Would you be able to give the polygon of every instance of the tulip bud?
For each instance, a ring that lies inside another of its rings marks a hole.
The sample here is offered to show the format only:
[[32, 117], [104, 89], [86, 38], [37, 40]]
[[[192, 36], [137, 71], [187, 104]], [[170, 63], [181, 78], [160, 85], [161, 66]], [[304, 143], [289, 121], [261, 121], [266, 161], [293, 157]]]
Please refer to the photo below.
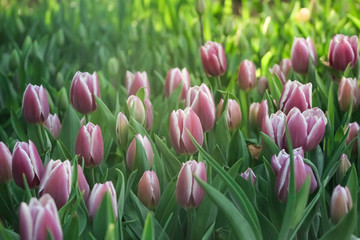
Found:
[[317, 181], [315, 177], [314, 173], [311, 167], [307, 164], [305, 164], [305, 167], [307, 175], [310, 175], [310, 187], [309, 192], [312, 193], [316, 190], [317, 186]]
[[254, 186], [256, 180], [256, 176], [251, 168], [248, 168], [245, 172], [241, 173], [241, 177], [248, 181], [249, 181], [249, 177], [251, 176], [251, 181]]
[[205, 1], [206, 0], [197, 0], [196, 9], [197, 13], [200, 15], [202, 15], [204, 12], [206, 6]]
[[301, 8], [297, 14], [296, 16], [296, 20], [299, 22], [305, 22], [309, 21], [310, 17], [310, 12], [308, 8]]
[[196, 113], [190, 108], [188, 107], [183, 110], [180, 109], [176, 111], [172, 111], [170, 118], [169, 133], [170, 137], [170, 141], [172, 145], [177, 152], [181, 154], [194, 154], [197, 150], [196, 146], [194, 145], [189, 136], [187, 130], [188, 130], [201, 147], [203, 143], [203, 132], [200, 120]]
[[115, 77], [115, 75], [116, 77], [119, 71], [119, 67], [120, 65], [119, 60], [115, 57], [113, 57], [109, 59], [107, 65], [107, 69], [110, 75], [111, 76]]
[[58, 95], [57, 102], [58, 109], [64, 111], [68, 108], [69, 102], [67, 93], [65, 87], [62, 87], [59, 91]]
[[79, 131], [76, 141], [75, 148], [75, 153], [79, 155], [80, 163], [83, 158], [86, 167], [94, 167], [99, 165], [103, 159], [104, 155], [104, 151], [103, 140], [101, 130], [99, 126], [92, 123], [88, 122], [86, 126], [82, 126]]
[[59, 218], [57, 209], [54, 201], [49, 194], [46, 194], [39, 199], [31, 198], [29, 205], [24, 202], [21, 203], [20, 208], [19, 218], [20, 228], [20, 238], [24, 240], [47, 240], [50, 235], [52, 240], [63, 240], [63, 234], [61, 224]]
[[11, 180], [12, 178], [12, 168], [11, 170], [12, 164], [12, 157], [11, 153], [6, 145], [2, 142], [0, 142], [0, 183], [5, 183]]
[[203, 83], [199, 86], [195, 86], [189, 89], [187, 95], [185, 105], [189, 107], [196, 113], [200, 120], [204, 131], [208, 131], [212, 129], [215, 123], [216, 115], [216, 109], [214, 101], [212, 94], [207, 85]]
[[13, 50], [10, 57], [9, 63], [9, 67], [11, 71], [15, 71], [19, 65], [20, 61], [20, 59], [18, 51], [15, 49], [13, 49]]
[[194, 177], [195, 176], [206, 182], [207, 181], [206, 170], [205, 166], [203, 162], [197, 162], [194, 160], [192, 160], [182, 164], [182, 167], [179, 173], [177, 182], [176, 187], [176, 197], [178, 204], [185, 208], [189, 208], [198, 207], [201, 203], [203, 199], [205, 192]]
[[238, 82], [241, 89], [246, 91], [250, 90], [255, 87], [256, 81], [257, 81], [256, 74], [256, 68], [254, 64], [250, 61], [246, 59], [241, 62], [238, 73]]
[[[241, 110], [239, 105], [236, 100], [230, 99], [228, 99], [226, 112], [226, 116], [227, 124], [229, 129], [232, 130], [236, 129], [240, 124], [242, 115], [241, 114]], [[217, 109], [218, 113], [217, 112], [218, 118], [220, 117], [223, 105], [223, 99], [221, 99], [218, 105]]]
[[129, 96], [134, 95], [136, 95], [139, 89], [144, 87], [145, 95], [147, 97], [151, 96], [150, 95], [150, 86], [148, 78], [146, 72], [137, 72], [134, 74], [128, 71], [126, 73], [126, 83], [125, 83], [128, 97]]
[[161, 193], [160, 192], [160, 187], [157, 175], [154, 171], [145, 171], [139, 182], [138, 190], [137, 194], [139, 199], [147, 208], [152, 209], [158, 204], [160, 197]]
[[296, 107], [302, 112], [306, 110], [307, 109], [312, 107], [312, 84], [308, 83], [304, 85], [297, 81], [292, 81], [288, 80], [284, 86], [279, 102], [279, 108], [286, 114], [294, 107]]
[[82, 169], [80, 165], [77, 165], [78, 169], [78, 186], [79, 188], [81, 193], [83, 193], [83, 198], [85, 202], [86, 202], [89, 196], [89, 193], [90, 191], [88, 183], [85, 177]]
[[112, 182], [108, 181], [103, 184], [97, 183], [96, 183], [93, 188], [88, 199], [87, 204], [88, 210], [90, 214], [91, 219], [93, 220], [100, 205], [106, 192], [110, 193], [112, 204], [112, 205], [115, 218], [116, 220], [118, 215], [117, 205], [117, 201], [116, 192]]
[[358, 108], [360, 100], [360, 89], [358, 85], [358, 82], [356, 78], [352, 79], [353, 78], [348, 78], [342, 77], [339, 88], [338, 93], [338, 102], [341, 110], [347, 112], [350, 110], [351, 101], [353, 102], [352, 111], [356, 110]]
[[349, 190], [347, 186], [343, 187], [339, 185], [337, 185], [333, 191], [331, 199], [331, 213], [330, 211], [331, 218], [334, 224], [338, 223], [341, 219], [344, 216], [350, 211], [353, 205], [353, 203], [351, 195]]
[[211, 76], [216, 77], [220, 76], [224, 74], [227, 68], [227, 62], [224, 51], [223, 46], [220, 44], [215, 42], [207, 41], [205, 45], [201, 47], [201, 57], [203, 68], [207, 75]]
[[173, 68], [168, 71], [166, 78], [166, 81], [164, 87], [165, 96], [168, 98], [173, 91], [181, 84], [182, 84], [182, 88], [180, 98], [182, 100], [186, 98], [187, 92], [190, 86], [190, 77], [189, 73], [185, 67], [181, 70], [178, 68]]
[[59, 119], [56, 113], [54, 115], [50, 114], [46, 120], [44, 122], [45, 127], [49, 130], [54, 138], [57, 139], [60, 133], [61, 129], [61, 124]]
[[257, 117], [257, 124], [261, 130], [263, 120], [267, 115], [268, 117], [268, 107], [267, 100], [262, 100], [259, 107]]
[[145, 126], [146, 130], [150, 130], [152, 126], [153, 122], [153, 120], [152, 105], [149, 99], [147, 98], [145, 98], [144, 101], [146, 109], [146, 117]]
[[22, 107], [22, 114], [25, 120], [30, 123], [38, 123], [42, 122], [46, 120], [49, 114], [49, 106], [45, 88], [41, 85], [40, 87], [35, 85], [29, 84], [28, 85], [24, 93]]
[[307, 37], [307, 39], [294, 37], [294, 40], [291, 51], [291, 60], [294, 71], [301, 74], [306, 74], [308, 71], [309, 60], [311, 56], [314, 66], [316, 64], [317, 56], [316, 57], [316, 52], [314, 44], [310, 37]]
[[120, 112], [117, 117], [116, 128], [116, 133], [118, 144], [121, 146], [125, 146], [127, 145], [128, 137], [128, 132], [129, 124], [126, 115], [121, 112]]
[[269, 89], [268, 81], [265, 77], [261, 76], [258, 80], [257, 87], [258, 93], [262, 96], [265, 92], [268, 88]]
[[281, 68], [278, 64], [276, 64], [271, 68], [269, 70], [272, 75], [273, 75], [277, 76], [279, 80], [280, 80], [283, 85], [285, 84], [287, 80], [285, 75]]
[[279, 110], [275, 114], [271, 114], [270, 117], [266, 115], [263, 119], [261, 131], [263, 132], [271, 138], [280, 149], [284, 148], [284, 145], [283, 140], [284, 142], [285, 128], [286, 116], [283, 112]]
[[131, 116], [138, 122], [143, 125], [145, 123], [146, 115], [145, 109], [144, 105], [139, 97], [135, 95], [131, 95], [127, 100], [127, 104], [130, 111]]
[[30, 139], [29, 143], [23, 142], [17, 142], [15, 146], [13, 151], [12, 164], [12, 173], [15, 183], [22, 188], [25, 188], [23, 177], [23, 173], [24, 174], [28, 185], [30, 189], [36, 187], [40, 182], [44, 169], [43, 165], [35, 145]]
[[258, 128], [256, 127], [260, 125], [257, 125], [257, 118], [260, 105], [260, 103], [254, 102], [255, 103], [251, 103], [249, 110], [249, 123], [252, 129], [253, 127], [253, 129]]
[[282, 59], [280, 62], [280, 66], [281, 70], [284, 74], [286, 78], [287, 78], [292, 68], [292, 66], [291, 59], [285, 58], [287, 59]]
[[329, 56], [328, 54], [329, 62], [330, 66], [339, 71], [345, 71], [345, 70], [350, 63], [350, 68], [353, 68], [357, 62], [359, 53], [358, 52], [358, 36], [355, 35], [349, 38], [350, 37], [340, 34], [336, 34], [332, 39], [330, 43], [329, 50]]
[[345, 132], [349, 130], [349, 132], [346, 141], [346, 145], [349, 145], [352, 140], [355, 139], [355, 141], [353, 143], [352, 151], [352, 155], [356, 155], [358, 151], [357, 142], [357, 136], [360, 129], [360, 127], [358, 123], [356, 122], [352, 122], [354, 123], [349, 123], [347, 127]]
[[340, 163], [336, 172], [336, 176], [337, 182], [341, 182], [341, 180], [345, 177], [348, 170], [351, 166], [351, 164], [346, 154], [342, 154], [340, 158]]
[[151, 144], [147, 137], [145, 136], [143, 137], [139, 134], [137, 134], [132, 141], [129, 146], [126, 156], [126, 163], [129, 169], [132, 170], [133, 168], [136, 156], [136, 146], [137, 142], [136, 139], [141, 143], [146, 153], [147, 160], [148, 162], [150, 167], [152, 166], [153, 162], [153, 156], [154, 156]]

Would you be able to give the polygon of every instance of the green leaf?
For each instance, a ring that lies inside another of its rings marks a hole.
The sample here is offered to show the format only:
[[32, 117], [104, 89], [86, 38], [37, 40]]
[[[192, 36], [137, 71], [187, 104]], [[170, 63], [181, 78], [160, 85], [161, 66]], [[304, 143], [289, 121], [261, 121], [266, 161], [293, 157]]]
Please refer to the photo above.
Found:
[[146, 219], [142, 234], [142, 240], [154, 240], [155, 238], [154, 228], [153, 219], [151, 212], [149, 212]]
[[104, 239], [106, 235], [107, 230], [110, 224], [114, 224], [115, 222], [115, 217], [113, 209], [111, 197], [110, 192], [107, 191], [104, 195], [100, 205], [94, 217], [93, 224], [93, 232], [94, 236], [98, 239]]
[[279, 147], [275, 144], [275, 143], [269, 136], [262, 132], [260, 132], [260, 134], [263, 144], [264, 148], [263, 146], [262, 151], [266, 159], [271, 159], [271, 158], [274, 154], [278, 154], [280, 151]]
[[69, 220], [64, 223], [63, 229], [64, 239], [77, 239], [79, 235], [79, 218], [77, 214], [73, 214], [72, 216], [68, 216]]
[[177, 176], [181, 168], [181, 164], [179, 160], [175, 157], [169, 149], [164, 141], [165, 140], [160, 139], [160, 137], [155, 134], [154, 135], [155, 141], [157, 146], [159, 150], [163, 155], [162, 160], [163, 160], [166, 167], [166, 169], [171, 178]]
[[75, 145], [78, 133], [81, 126], [80, 121], [76, 113], [71, 105], [70, 104], [65, 114], [64, 119], [62, 123], [62, 127], [59, 135], [59, 139], [64, 143], [64, 145], [70, 154], [73, 156], [75, 155]]
[[28, 138], [19, 120], [19, 118], [14, 111], [13, 108], [11, 108], [10, 113], [12, 126], [20, 140], [23, 141], [28, 141]]

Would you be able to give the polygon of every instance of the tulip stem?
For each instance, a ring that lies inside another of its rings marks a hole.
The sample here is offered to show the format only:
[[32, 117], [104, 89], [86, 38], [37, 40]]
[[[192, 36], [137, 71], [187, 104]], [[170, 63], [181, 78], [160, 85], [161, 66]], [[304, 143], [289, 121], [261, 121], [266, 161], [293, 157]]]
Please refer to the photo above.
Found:
[[205, 43], [204, 39], [203, 24], [202, 16], [203, 15], [199, 14], [199, 19], [200, 29], [201, 41], [201, 45], [204, 45]]
[[217, 79], [218, 85], [218, 89], [222, 89], [222, 86], [220, 76], [218, 76]]
[[90, 116], [87, 114], [85, 114], [85, 119], [86, 123], [90, 122]]
[[187, 209], [187, 238], [185, 239], [191, 240], [191, 236], [192, 230], [194, 210], [192, 207], [191, 209]]
[[41, 147], [41, 151], [44, 152], [46, 151], [44, 142], [44, 138], [43, 134], [44, 130], [44, 126], [41, 124], [36, 124], [36, 130], [40, 143]]

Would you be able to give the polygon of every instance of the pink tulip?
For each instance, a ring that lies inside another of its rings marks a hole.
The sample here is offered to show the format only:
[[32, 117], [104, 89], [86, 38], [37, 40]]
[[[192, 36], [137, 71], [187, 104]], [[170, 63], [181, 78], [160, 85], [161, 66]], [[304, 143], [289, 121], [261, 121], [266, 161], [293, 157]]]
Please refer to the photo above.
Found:
[[127, 104], [130, 111], [130, 115], [138, 122], [142, 125], [145, 123], [146, 117], [146, 112], [145, 107], [143, 103], [139, 97], [135, 95], [131, 95], [127, 100]]
[[353, 104], [352, 109], [353, 111], [357, 109], [359, 105], [360, 99], [360, 89], [358, 85], [358, 82], [356, 78], [352, 79], [353, 78], [348, 78], [342, 77], [339, 88], [338, 93], [338, 102], [341, 110], [347, 112], [350, 110], [351, 100]]
[[257, 87], [258, 92], [260, 95], [261, 97], [264, 94], [267, 89], [269, 89], [269, 86], [268, 81], [265, 77], [261, 76], [258, 80]]
[[266, 115], [263, 119], [261, 131], [263, 132], [271, 138], [280, 149], [284, 148], [284, 142], [285, 128], [286, 116], [283, 112], [279, 110], [275, 114], [271, 114], [270, 117]]
[[286, 115], [293, 107], [296, 107], [302, 112], [306, 110], [307, 109], [312, 107], [312, 84], [308, 83], [304, 85], [297, 81], [292, 81], [288, 80], [284, 86], [279, 102], [279, 109], [283, 111]]
[[134, 74], [128, 71], [126, 73], [126, 83], [125, 83], [128, 97], [129, 96], [134, 95], [136, 95], [139, 89], [144, 87], [145, 95], [147, 97], [151, 96], [150, 95], [150, 86], [148, 78], [146, 72], [137, 72]]
[[153, 158], [154, 156], [151, 144], [147, 137], [145, 135], [144, 137], [139, 134], [137, 134], [132, 141], [129, 146], [126, 156], [126, 163], [129, 169], [132, 170], [133, 168], [136, 156], [136, 150], [137, 140], [141, 143], [143, 148], [144, 148], [149, 166], [151, 167], [153, 163]]
[[248, 168], [245, 172], [241, 173], [241, 177], [248, 181], [249, 179], [249, 177], [251, 177], [251, 181], [254, 186], [256, 180], [256, 176], [251, 168]]
[[268, 117], [268, 107], [267, 100], [262, 100], [259, 107], [257, 117], [257, 124], [261, 130], [263, 120], [267, 115]]
[[344, 216], [350, 211], [353, 206], [352, 196], [351, 195], [349, 190], [347, 186], [343, 187], [339, 185], [337, 185], [333, 191], [331, 199], [331, 212], [330, 210], [331, 219], [335, 224], [339, 222], [342, 218]]
[[[232, 99], [228, 99], [226, 111], [226, 117], [228, 128], [231, 130], [237, 129], [241, 122], [242, 115], [241, 114], [241, 110], [239, 105], [236, 100]], [[218, 116], [219, 118], [222, 110], [224, 100], [222, 99], [221, 99], [218, 105], [217, 109], [218, 113]]]
[[60, 133], [61, 129], [61, 124], [59, 119], [56, 113], [54, 115], [50, 114], [46, 120], [44, 122], [45, 127], [49, 130], [54, 138], [57, 139]]
[[49, 106], [48, 102], [45, 88], [41, 85], [40, 87], [35, 85], [29, 84], [28, 85], [24, 93], [22, 107], [22, 114], [25, 120], [30, 123], [34, 123], [34, 124], [43, 122], [48, 118], [49, 112]]
[[254, 64], [250, 61], [246, 59], [241, 62], [238, 73], [238, 81], [240, 88], [241, 89], [247, 91], [253, 89], [255, 86], [257, 81], [256, 74], [256, 68]]
[[160, 192], [160, 187], [157, 175], [154, 171], [145, 171], [142, 177], [139, 182], [138, 191], [137, 195], [139, 199], [144, 205], [150, 209], [153, 209], [158, 203], [159, 202], [161, 193]]
[[249, 123], [250, 125], [253, 129], [257, 128], [258, 124], [257, 125], [258, 110], [259, 112], [260, 103], [254, 102], [252, 103], [251, 104], [249, 110]]
[[206, 183], [207, 179], [205, 166], [203, 162], [197, 162], [194, 160], [192, 160], [182, 164], [182, 167], [179, 173], [177, 182], [176, 187], [176, 197], [177, 201], [181, 206], [185, 208], [189, 208], [198, 207], [201, 203], [203, 199], [205, 193], [204, 191], [194, 177], [196, 176]]
[[353, 68], [357, 62], [359, 53], [358, 52], [358, 36], [355, 35], [351, 37], [346, 36], [341, 34], [336, 34], [332, 39], [330, 43], [328, 57], [330, 66], [339, 71], [345, 71], [345, 70], [350, 63], [350, 68]]
[[0, 142], [0, 183], [5, 183], [9, 181], [13, 178], [12, 175], [12, 155], [7, 146], [2, 142]]
[[183, 110], [180, 109], [176, 111], [172, 111], [170, 118], [169, 132], [170, 136], [170, 141], [172, 145], [177, 152], [181, 154], [194, 154], [197, 150], [196, 146], [193, 143], [187, 131], [188, 130], [201, 147], [203, 143], [203, 132], [200, 120], [196, 113], [190, 108], [188, 107]]
[[314, 44], [310, 37], [307, 37], [307, 39], [294, 37], [294, 40], [291, 51], [291, 58], [292, 66], [295, 72], [302, 74], [306, 74], [308, 71], [309, 60], [311, 56], [314, 66], [316, 64], [317, 56], [316, 57], [316, 52]]
[[206, 45], [201, 47], [201, 57], [202, 63], [204, 70], [207, 74], [207, 75], [215, 77], [220, 76], [224, 74], [227, 68], [227, 63], [225, 55], [224, 50], [221, 44], [214, 42], [209, 41], [204, 44]]
[[284, 73], [285, 77], [289, 77], [288, 76], [292, 68], [292, 66], [291, 59], [287, 59], [289, 58], [285, 59], [282, 59], [280, 62], [280, 67], [282, 72]]
[[145, 126], [146, 130], [150, 130], [152, 126], [153, 122], [153, 120], [152, 105], [149, 99], [147, 98], [145, 98], [144, 101], [146, 109], [146, 115]]
[[275, 76], [277, 76], [279, 80], [280, 80], [283, 85], [285, 84], [287, 80], [285, 74], [282, 70], [280, 66], [277, 64], [276, 64], [271, 68], [269, 69], [270, 73]]
[[349, 130], [349, 132], [346, 141], [346, 145], [349, 145], [355, 138], [355, 142], [354, 140], [352, 150], [352, 155], [357, 155], [358, 150], [357, 143], [357, 136], [360, 129], [360, 127], [358, 123], [356, 122], [352, 122], [354, 123], [349, 123], [347, 127], [345, 132]]
[[182, 100], [186, 98], [187, 92], [190, 86], [190, 77], [189, 73], [185, 67], [181, 70], [178, 68], [173, 68], [168, 71], [164, 88], [165, 96], [168, 98], [173, 91], [181, 84], [182, 84], [182, 88], [180, 98]]
[[128, 133], [129, 123], [127, 118], [126, 115], [121, 112], [120, 112], [117, 117], [116, 128], [116, 132], [117, 140], [120, 146], [127, 146], [128, 137]]
[[97, 107], [95, 99], [95, 95], [100, 98], [100, 91], [97, 73], [95, 72], [91, 75], [87, 72], [83, 73], [78, 71], [73, 78], [71, 85], [70, 92], [70, 100], [74, 108], [79, 112], [83, 114], [88, 114], [96, 110]]
[[342, 154], [340, 158], [340, 163], [336, 172], [336, 176], [337, 182], [341, 182], [341, 180], [345, 177], [347, 172], [351, 166], [351, 164], [349, 160], [347, 155], [346, 154]]

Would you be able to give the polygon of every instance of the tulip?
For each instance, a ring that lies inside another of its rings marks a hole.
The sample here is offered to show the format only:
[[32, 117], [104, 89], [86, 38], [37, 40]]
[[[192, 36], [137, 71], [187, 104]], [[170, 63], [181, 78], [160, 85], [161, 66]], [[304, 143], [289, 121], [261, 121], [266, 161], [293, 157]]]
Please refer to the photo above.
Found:
[[250, 126], [254, 129], [258, 126], [257, 123], [257, 118], [260, 105], [260, 103], [254, 102], [255, 103], [251, 103], [249, 110], [249, 122]]
[[305, 22], [309, 21], [310, 17], [310, 10], [307, 8], [301, 8], [297, 14], [296, 16], [296, 20], [299, 22]]
[[137, 134], [131, 142], [127, 151], [126, 158], [126, 163], [129, 169], [132, 170], [133, 168], [136, 156], [136, 148], [137, 140], [141, 143], [143, 148], [144, 148], [149, 166], [151, 167], [153, 163], [153, 158], [154, 156], [151, 144], [147, 137], [145, 136], [143, 137], [139, 134]]
[[341, 219], [342, 217], [346, 215], [351, 208], [352, 208], [353, 204], [352, 198], [349, 190], [347, 186], [343, 187], [339, 185], [337, 185], [333, 191], [331, 199], [331, 210], [330, 212], [331, 218], [334, 224], [338, 223]]
[[137, 194], [139, 199], [147, 208], [152, 209], [158, 204], [160, 197], [161, 193], [160, 192], [160, 187], [157, 175], [154, 171], [145, 171], [139, 182], [138, 190]]
[[173, 91], [181, 84], [182, 84], [182, 88], [180, 98], [182, 100], [186, 98], [187, 92], [190, 86], [190, 77], [189, 73], [185, 67], [181, 70], [178, 68], [173, 68], [168, 71], [166, 78], [166, 81], [164, 87], [165, 96], [168, 98]]
[[97, 183], [96, 183], [93, 188], [88, 199], [87, 204], [88, 210], [90, 214], [91, 219], [94, 220], [94, 218], [101, 203], [106, 192], [107, 194], [107, 191], [110, 195], [112, 204], [113, 212], [116, 220], [118, 215], [117, 205], [117, 201], [116, 192], [112, 182], [108, 181], [103, 184]]
[[[240, 124], [242, 115], [241, 114], [241, 110], [239, 105], [236, 100], [230, 99], [228, 99], [226, 112], [226, 116], [227, 124], [229, 129], [232, 130], [236, 129]], [[223, 105], [223, 99], [221, 99], [219, 103], [217, 108], [217, 112], [218, 118], [220, 117]]]
[[36, 187], [40, 182], [44, 169], [43, 165], [35, 145], [30, 139], [29, 143], [23, 142], [17, 142], [15, 146], [13, 151], [12, 164], [12, 174], [16, 184], [22, 188], [25, 188], [23, 177], [23, 173], [25, 176], [25, 178], [30, 189]]
[[194, 160], [192, 160], [182, 164], [182, 167], [179, 173], [177, 182], [176, 187], [176, 198], [178, 203], [183, 207], [189, 209], [194, 207], [198, 207], [201, 203], [203, 199], [205, 192], [197, 181], [194, 177], [195, 176], [206, 182], [207, 181], [206, 170], [205, 166], [203, 162], [197, 162]]
[[267, 100], [262, 100], [259, 107], [257, 117], [257, 124], [261, 130], [263, 120], [267, 115], [268, 117], [268, 107]]
[[216, 109], [214, 101], [212, 94], [207, 85], [203, 83], [199, 86], [195, 86], [189, 89], [187, 94], [186, 103], [185, 101], [186, 106], [191, 108], [195, 112], [199, 118], [201, 122], [204, 132], [208, 131], [212, 129], [215, 123], [216, 115]]
[[200, 120], [196, 113], [190, 108], [188, 107], [183, 110], [180, 109], [176, 111], [172, 111], [170, 116], [169, 133], [170, 137], [170, 141], [172, 145], [177, 152], [181, 154], [194, 154], [197, 150], [196, 146], [193, 143], [187, 131], [191, 134], [201, 147], [203, 143], [203, 132]]
[[131, 116], [138, 122], [143, 125], [145, 122], [146, 117], [146, 113], [145, 108], [143, 103], [139, 97], [135, 95], [131, 95], [127, 100], [127, 104], [130, 111]]
[[282, 72], [284, 73], [285, 77], [289, 77], [288, 76], [292, 68], [292, 66], [291, 59], [287, 59], [289, 58], [285, 59], [282, 59], [280, 62], [280, 67]]
[[258, 80], [257, 87], [258, 93], [262, 96], [269, 87], [268, 81], [265, 77], [261, 76]]
[[358, 36], [355, 35], [351, 37], [346, 36], [341, 34], [336, 34], [332, 39], [330, 43], [328, 57], [330, 66], [339, 71], [345, 71], [345, 70], [349, 64], [352, 69], [358, 61]]
[[45, 88], [41, 85], [40, 87], [35, 85], [29, 84], [28, 85], [24, 93], [22, 107], [22, 114], [24, 118], [27, 122], [36, 124], [37, 123], [43, 122], [48, 118], [49, 112], [49, 106]]
[[139, 89], [144, 87], [145, 95], [147, 97], [151, 96], [150, 95], [150, 86], [148, 78], [146, 72], [137, 72], [134, 74], [128, 71], [126, 73], [126, 83], [125, 83], [128, 97], [129, 96], [134, 95], [136, 95]]
[[54, 201], [49, 194], [46, 194], [39, 199], [31, 198], [29, 205], [24, 202], [21, 203], [20, 208], [19, 219], [20, 227], [20, 239], [25, 240], [47, 240], [50, 235], [52, 240], [63, 240], [63, 234], [59, 218], [57, 209]]
[[358, 123], [356, 122], [352, 122], [354, 123], [349, 123], [347, 127], [345, 132], [349, 130], [349, 132], [346, 141], [346, 145], [349, 145], [355, 138], [355, 142], [354, 140], [352, 150], [352, 155], [356, 155], [358, 151], [357, 142], [357, 136], [360, 129], [360, 127]]
[[241, 173], [241, 177], [248, 181], [249, 181], [249, 177], [251, 176], [251, 181], [254, 186], [256, 180], [256, 176], [251, 168], [248, 168], [245, 172]]
[[196, 13], [197, 11], [198, 15], [202, 15], [204, 13], [206, 5], [205, 2], [205, 0], [197, 0], [196, 9]]
[[298, 108], [294, 107], [289, 113], [287, 117], [287, 123], [292, 144], [294, 148], [303, 147], [305, 151], [309, 151], [315, 148], [319, 144], [323, 137], [325, 131], [325, 127], [327, 123], [327, 119], [321, 109], [315, 107], [311, 109], [305, 110], [302, 114]]
[[305, 74], [308, 72], [309, 58], [311, 57], [312, 60], [314, 65], [316, 64], [316, 52], [314, 44], [310, 37], [307, 37], [307, 39], [294, 37], [294, 40], [291, 51], [291, 58], [292, 66], [294, 71], [301, 74]]
[[271, 68], [269, 70], [272, 75], [276, 75], [283, 85], [284, 84], [285, 84], [287, 80], [285, 75], [281, 68], [278, 64], [276, 64]]
[[145, 126], [146, 130], [150, 130], [152, 126], [153, 122], [153, 118], [152, 107], [150, 100], [147, 98], [145, 98], [144, 101], [146, 109], [146, 117]]
[[83, 73], [78, 71], [75, 75], [72, 80], [70, 91], [70, 100], [74, 108], [79, 112], [83, 114], [88, 114], [96, 110], [97, 107], [95, 99], [95, 95], [100, 98], [100, 91], [97, 73], [95, 72], [91, 75], [87, 72]]
[[342, 77], [339, 88], [338, 93], [338, 102], [341, 110], [347, 112], [350, 110], [351, 100], [353, 104], [352, 109], [353, 111], [357, 109], [359, 105], [360, 99], [360, 89], [358, 85], [358, 82], [356, 78], [352, 79], [353, 78], [348, 78]]
[[296, 107], [302, 112], [306, 110], [307, 109], [312, 107], [312, 84], [308, 83], [304, 85], [297, 81], [292, 81], [288, 80], [284, 86], [279, 102], [279, 109], [283, 111], [286, 115], [293, 107]]
[[261, 130], [263, 132], [271, 138], [281, 150], [284, 146], [283, 140], [284, 142], [285, 128], [286, 116], [283, 112], [279, 110], [275, 114], [271, 114], [270, 117], [266, 115], [263, 119]]
[[12, 178], [12, 157], [11, 153], [6, 145], [2, 142], [0, 142], [0, 183], [5, 183], [11, 180]]
[[77, 165], [78, 169], [78, 186], [79, 188], [81, 193], [83, 193], [83, 198], [85, 202], [86, 202], [89, 196], [89, 193], [90, 191], [88, 183], [85, 177], [82, 169], [80, 165]]
[[50, 114], [46, 120], [44, 122], [45, 127], [49, 130], [54, 138], [57, 139], [60, 133], [61, 129], [61, 124], [59, 119], [56, 113], [54, 115]]
[[220, 76], [224, 74], [227, 68], [227, 63], [223, 47], [221, 44], [215, 42], [207, 41], [205, 45], [201, 47], [201, 58], [203, 67], [205, 72], [210, 76], [216, 77]]
[[127, 118], [126, 115], [121, 112], [120, 112], [117, 117], [116, 128], [116, 133], [118, 144], [121, 146], [127, 146], [128, 134], [129, 123]]
[[250, 61], [246, 59], [241, 62], [238, 73], [238, 82], [241, 89], [246, 91], [250, 90], [255, 87], [256, 81], [257, 81], [256, 74], [256, 68], [254, 64]]
[[336, 176], [337, 182], [339, 182], [345, 177], [348, 170], [351, 166], [351, 164], [349, 160], [347, 155], [346, 154], [342, 154], [340, 158], [340, 163], [336, 172]]
[[99, 126], [92, 123], [88, 122], [86, 126], [82, 126], [79, 131], [76, 141], [75, 148], [75, 154], [79, 154], [80, 160], [83, 159], [86, 167], [93, 167], [99, 165], [103, 159], [104, 155], [104, 151], [103, 140], [101, 130]]

